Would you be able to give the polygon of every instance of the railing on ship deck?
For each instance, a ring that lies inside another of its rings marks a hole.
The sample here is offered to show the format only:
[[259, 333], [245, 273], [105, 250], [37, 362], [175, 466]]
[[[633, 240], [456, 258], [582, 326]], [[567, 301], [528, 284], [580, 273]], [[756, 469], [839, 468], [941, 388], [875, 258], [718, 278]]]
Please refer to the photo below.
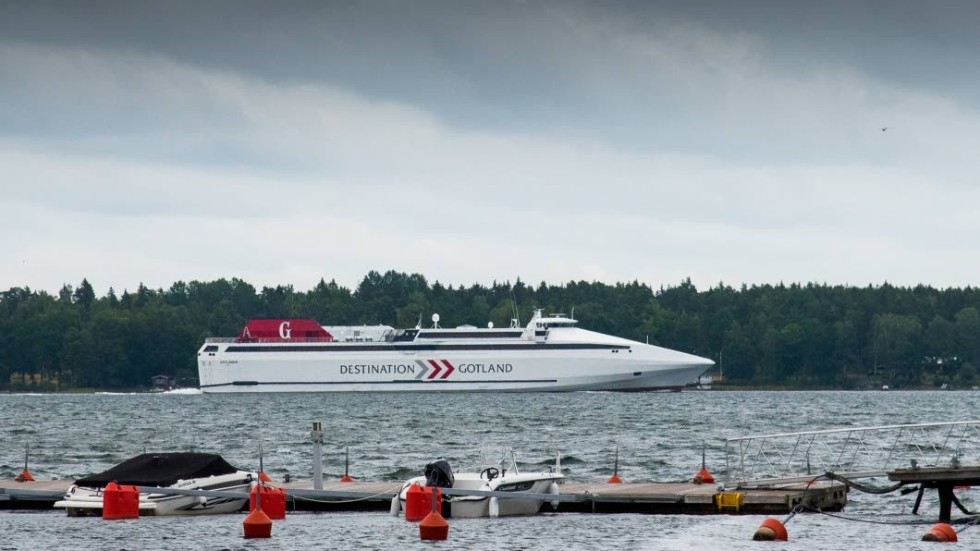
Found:
[[235, 337], [207, 337], [204, 343], [300, 343], [323, 342], [338, 342], [334, 339], [329, 337], [294, 337], [289, 339], [273, 338], [255, 338], [243, 339]]

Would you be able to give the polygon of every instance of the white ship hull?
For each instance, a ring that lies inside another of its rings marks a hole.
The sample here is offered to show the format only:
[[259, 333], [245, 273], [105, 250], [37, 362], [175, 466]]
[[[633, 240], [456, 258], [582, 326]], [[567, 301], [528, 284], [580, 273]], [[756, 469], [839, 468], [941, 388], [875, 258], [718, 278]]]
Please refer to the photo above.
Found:
[[677, 389], [694, 382], [714, 362], [693, 355], [571, 327], [561, 327], [539, 332], [531, 338], [441, 338], [454, 330], [441, 331], [439, 338], [420, 335], [412, 341], [364, 342], [250, 342], [230, 341], [205, 343], [198, 355], [200, 386], [205, 393], [366, 391], [371, 392], [420, 392], [443, 391], [475, 392], [582, 391], [643, 391]]

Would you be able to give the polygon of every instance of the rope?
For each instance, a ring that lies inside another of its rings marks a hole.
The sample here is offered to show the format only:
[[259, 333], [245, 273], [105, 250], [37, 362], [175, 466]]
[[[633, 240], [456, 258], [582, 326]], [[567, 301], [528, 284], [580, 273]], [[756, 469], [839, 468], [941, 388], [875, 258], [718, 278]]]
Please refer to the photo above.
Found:
[[817, 513], [841, 520], [871, 524], [888, 525], [906, 525], [910, 526], [921, 525], [931, 525], [936, 523], [933, 521], [888, 521], [880, 520], [864, 519], [831, 513], [819, 509], [809, 508], [805, 508], [810, 512]]
[[806, 503], [806, 497], [812, 485], [820, 479], [825, 477], [827, 475], [818, 475], [806, 483], [803, 493], [800, 499], [800, 504], [794, 507], [781, 523], [785, 524], [801, 512], [802, 512], [808, 509], [804, 504]]
[[880, 487], [868, 484], [861, 483], [836, 474], [832, 472], [828, 472], [823, 476], [829, 479], [843, 483], [849, 488], [853, 488], [866, 493], [879, 495], [894, 492], [906, 484], [903, 482], [899, 482], [893, 485], [885, 487]]
[[956, 533], [961, 533], [967, 529], [980, 524], [980, 515], [974, 517], [961, 528]]
[[[911, 526], [936, 524], [932, 521], [891, 521], [867, 519], [863, 519], [827, 512], [820, 509], [806, 506], [805, 498], [811, 486], [821, 478], [826, 478], [833, 481], [841, 482], [850, 488], [852, 487], [860, 491], [872, 494], [885, 494], [894, 492], [906, 484], [899, 483], [886, 487], [880, 487], [856, 482], [843, 476], [830, 472], [817, 476], [807, 482], [801, 499], [801, 503], [795, 507], [791, 511], [783, 521], [783, 525], [801, 512], [807, 511], [842, 520], [871, 524], [886, 525], [900, 525]], [[961, 533], [969, 528], [980, 525], [980, 514], [973, 517], [956, 532]]]
[[393, 493], [389, 491], [383, 491], [378, 493], [348, 500], [325, 500], [295, 495], [291, 495], [292, 499], [325, 504], [337, 504], [354, 503], [371, 500], [375, 499], [382, 496], [389, 496]]

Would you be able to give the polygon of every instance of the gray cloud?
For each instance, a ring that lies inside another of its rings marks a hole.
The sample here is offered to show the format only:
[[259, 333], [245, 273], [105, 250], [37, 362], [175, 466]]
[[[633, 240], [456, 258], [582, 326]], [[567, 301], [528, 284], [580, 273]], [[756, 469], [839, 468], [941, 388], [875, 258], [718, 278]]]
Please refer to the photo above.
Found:
[[[311, 285], [324, 274], [353, 285], [366, 270], [393, 267], [456, 283], [512, 279], [561, 281], [574, 278], [672, 283], [690, 275], [700, 284], [779, 281], [875, 282], [971, 285], [978, 267], [972, 242], [979, 229], [972, 206], [979, 200], [972, 143], [980, 124], [969, 85], [977, 72], [930, 79], [928, 75], [974, 64], [965, 18], [975, 11], [971, 4], [942, 4], [945, 13], [905, 4], [829, 4], [825, 12], [796, 14], [799, 4], [632, 4], [521, 3], [487, 6], [435, 3], [291, 4], [284, 8], [208, 2], [200, 6], [139, 4], [5, 4], [0, 10], [0, 177], [3, 193], [0, 227], [16, 244], [0, 252], [0, 287], [26, 284], [49, 289], [87, 277], [107, 288], [236, 275], [263, 284]], [[942, 50], [947, 56], [923, 69], [914, 64]], [[865, 46], [869, 33], [895, 46]], [[911, 71], [895, 73], [904, 58]]]

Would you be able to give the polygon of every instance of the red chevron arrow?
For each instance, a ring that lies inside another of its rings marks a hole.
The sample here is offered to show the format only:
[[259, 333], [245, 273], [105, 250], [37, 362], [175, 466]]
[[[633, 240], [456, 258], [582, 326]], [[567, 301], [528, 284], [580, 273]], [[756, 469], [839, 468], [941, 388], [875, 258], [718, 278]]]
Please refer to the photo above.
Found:
[[436, 378], [443, 368], [434, 360], [428, 360], [428, 363], [433, 367], [433, 371], [427, 378], [428, 380], [432, 380]]
[[447, 371], [439, 378], [443, 379], [447, 379], [455, 370], [454, 366], [446, 359], [441, 360]]

